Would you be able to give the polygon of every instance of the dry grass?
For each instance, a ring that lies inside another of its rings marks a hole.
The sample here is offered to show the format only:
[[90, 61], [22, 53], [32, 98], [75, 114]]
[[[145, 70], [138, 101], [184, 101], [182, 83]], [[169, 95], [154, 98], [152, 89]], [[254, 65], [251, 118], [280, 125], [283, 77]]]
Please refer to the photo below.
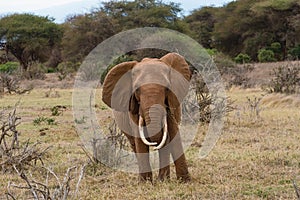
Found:
[[[162, 183], [154, 181], [154, 184], [146, 183], [140, 184], [137, 180], [136, 174], [130, 174], [113, 170], [99, 164], [88, 164], [85, 174], [80, 186], [78, 199], [297, 199], [291, 180], [295, 179], [296, 183], [300, 184], [300, 146], [299, 123], [300, 117], [298, 97], [274, 96], [264, 96], [260, 104], [261, 112], [259, 117], [255, 116], [248, 108], [246, 97], [252, 98], [261, 96], [263, 92], [259, 89], [253, 89], [243, 90], [236, 88], [228, 91], [228, 95], [235, 101], [236, 110], [227, 117], [223, 133], [212, 153], [205, 159], [198, 159], [199, 144], [203, 136], [201, 135], [195, 139], [194, 144], [186, 151], [192, 179], [190, 183], [184, 184], [177, 182], [174, 175], [174, 167], [172, 167], [171, 180]], [[51, 167], [53, 171], [62, 177], [68, 168], [75, 165], [82, 165], [88, 160], [85, 154], [79, 146], [80, 142], [74, 126], [71, 107], [71, 99], [72, 89], [56, 89], [60, 96], [55, 98], [48, 98], [44, 96], [48, 89], [35, 89], [30, 94], [16, 95], [7, 95], [0, 100], [0, 106], [5, 107], [13, 106], [16, 102], [20, 101], [20, 105], [17, 110], [22, 119], [22, 124], [20, 125], [21, 137], [24, 141], [29, 137], [32, 142], [39, 141], [46, 146], [53, 145], [45, 161], [45, 165]], [[7, 188], [8, 182], [21, 183], [21, 179], [15, 174], [2, 174], [0, 176], [0, 199], [5, 199], [4, 194]], [[35, 127], [32, 121], [39, 116], [53, 117], [58, 125], [50, 125], [44, 124]], [[51, 116], [50, 108], [57, 105], [67, 106], [67, 110], [61, 116]], [[110, 119], [104, 106], [99, 104], [97, 108], [99, 119], [105, 121]], [[29, 194], [19, 189], [16, 193], [20, 199], [27, 199]], [[39, 170], [33, 172], [33, 176], [43, 179], [39, 175]], [[199, 133], [205, 133], [207, 127], [202, 126]], [[295, 103], [286, 102], [285, 98], [291, 98]], [[71, 188], [75, 188], [76, 180], [71, 183]]]
[[281, 94], [270, 94], [264, 98], [262, 102], [266, 107], [273, 108], [299, 108], [300, 106], [300, 94], [289, 95]]

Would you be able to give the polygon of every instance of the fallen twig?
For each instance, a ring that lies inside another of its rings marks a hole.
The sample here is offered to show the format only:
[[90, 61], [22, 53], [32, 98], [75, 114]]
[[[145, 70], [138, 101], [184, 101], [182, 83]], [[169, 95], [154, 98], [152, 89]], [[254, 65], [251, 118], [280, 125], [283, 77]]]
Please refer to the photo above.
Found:
[[300, 190], [296, 184], [295, 180], [292, 180], [294, 189], [295, 189], [296, 195], [298, 200], [300, 200]]

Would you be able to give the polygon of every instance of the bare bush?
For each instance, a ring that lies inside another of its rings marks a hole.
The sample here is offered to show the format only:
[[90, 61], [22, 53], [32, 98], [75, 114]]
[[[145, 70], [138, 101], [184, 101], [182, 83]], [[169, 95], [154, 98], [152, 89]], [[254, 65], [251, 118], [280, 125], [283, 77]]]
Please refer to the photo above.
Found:
[[[4, 85], [2, 79], [0, 78], [1, 79], [0, 82], [0, 98], [3, 97], [4, 93]], [[1, 74], [0, 76], [1, 78]]]
[[264, 109], [261, 104], [261, 102], [265, 94], [261, 94], [259, 97], [255, 96], [249, 97], [247, 95], [246, 100], [243, 104], [244, 105], [237, 105], [236, 108], [235, 117], [237, 118], [238, 124], [241, 124], [242, 120], [243, 122], [256, 123], [262, 121], [261, 113]]
[[195, 92], [196, 101], [198, 105], [197, 105], [199, 112], [200, 122], [202, 122], [209, 123], [212, 116], [220, 116], [222, 112], [223, 113], [228, 113], [234, 110], [233, 103], [233, 102], [230, 98], [226, 97], [222, 99], [218, 99], [218, 104], [213, 107], [211, 106], [213, 102], [213, 98], [212, 94], [208, 89], [201, 75], [198, 74], [193, 78], [192, 83], [192, 87]]
[[19, 76], [18, 75], [14, 75], [6, 73], [0, 73], [0, 96], [2, 93], [2, 95], [6, 92], [10, 94], [14, 94], [12, 93], [19, 94], [23, 94], [27, 92], [30, 92], [33, 88], [33, 86], [31, 85], [26, 88], [22, 88], [21, 85], [21, 80]]
[[298, 65], [289, 65], [285, 66], [281, 66], [274, 69], [271, 75], [274, 77], [271, 81], [267, 89], [267, 92], [272, 93], [279, 93], [292, 94], [297, 92], [297, 88], [300, 87], [300, 66]]
[[110, 124], [108, 129], [109, 131], [109, 135], [108, 133], [107, 139], [113, 143], [116, 149], [124, 149], [126, 147], [127, 143], [127, 142], [126, 138], [122, 132], [118, 127], [115, 121], [113, 120]]
[[3, 112], [2, 116], [0, 119], [0, 124], [1, 122], [0, 129], [1, 133], [0, 134], [0, 166], [3, 172], [9, 171], [14, 168], [19, 169], [24, 169], [40, 160], [43, 163], [42, 159], [50, 147], [43, 149], [39, 148], [39, 141], [31, 145], [30, 144], [28, 139], [24, 144], [25, 145], [20, 145], [19, 138], [19, 132], [16, 127], [20, 124], [20, 117], [16, 117], [16, 109], [15, 109], [7, 115]]
[[52, 88], [49, 88], [49, 90], [45, 92], [45, 97], [48, 98], [59, 98], [61, 95], [60, 96], [59, 92]]
[[[71, 196], [71, 193], [71, 182], [74, 178], [74, 173], [71, 172], [79, 168], [75, 166], [68, 168], [64, 176], [63, 181], [59, 179], [57, 174], [51, 169], [44, 166], [43, 158], [48, 151], [50, 147], [42, 148], [39, 147], [39, 141], [31, 145], [28, 139], [23, 145], [19, 140], [19, 136], [20, 134], [17, 128], [20, 118], [16, 114], [16, 109], [6, 115], [5, 111], [0, 112], [0, 132], [1, 130], [0, 139], [0, 166], [3, 173], [11, 172], [11, 173], [15, 172], [24, 182], [23, 184], [17, 184], [9, 182], [6, 193], [6, 199], [17, 199], [15, 190], [24, 190], [29, 196], [25, 198], [28, 198], [37, 200], [42, 199], [50, 200], [55, 199], [64, 200], [70, 197], [76, 198], [79, 190], [79, 186], [84, 174], [85, 164], [81, 167], [76, 187]], [[40, 173], [37, 177], [45, 177], [45, 180], [40, 181], [32, 176], [32, 171]], [[50, 184], [50, 175], [55, 178], [54, 184]], [[42, 167], [37, 167], [37, 161], [41, 161]]]
[[[73, 171], [80, 169], [77, 166], [69, 167], [66, 171], [64, 175], [62, 181], [59, 177], [52, 169], [45, 167], [40, 168], [39, 170], [42, 176], [46, 178], [42, 181], [38, 181], [34, 178], [30, 172], [22, 169], [20, 170], [15, 167], [14, 168], [17, 173], [25, 183], [21, 184], [17, 184], [9, 182], [6, 194], [7, 199], [17, 199], [15, 192], [15, 190], [19, 190], [28, 191], [27, 194], [33, 199], [37, 200], [41, 199], [50, 200], [65, 200], [72, 197], [72, 199], [77, 197], [79, 191], [79, 187], [82, 179], [84, 175], [84, 172], [86, 165], [82, 165], [78, 174]], [[71, 190], [71, 182], [77, 174], [78, 177], [76, 186], [74, 190]], [[55, 180], [53, 184], [48, 184], [51, 182], [51, 178]]]
[[127, 156], [122, 154], [122, 150], [124, 149], [128, 149], [129, 145], [127, 140], [125, 136], [122, 132], [118, 127], [115, 121], [114, 120], [109, 124], [108, 131], [103, 138], [96, 138], [96, 136], [91, 139], [92, 155], [91, 157], [83, 145], [81, 145], [81, 147], [88, 157], [91, 162], [94, 163], [104, 163], [109, 165], [110, 166], [115, 166], [119, 165], [123, 156]]
[[255, 98], [246, 97], [248, 106], [250, 110], [250, 114], [253, 118], [254, 115], [257, 119], [260, 118], [260, 111], [261, 113], [260, 103], [264, 95], [260, 96], [262, 97], [253, 97]]
[[80, 66], [80, 63], [66, 62], [62, 62], [58, 65], [57, 69], [59, 73], [58, 72], [58, 77], [59, 81], [60, 81], [64, 80], [67, 76], [69, 76], [76, 72]]
[[79, 72], [78, 75], [79, 75], [81, 80], [84, 81], [92, 81], [99, 80], [99, 79], [101, 76], [101, 70], [98, 64], [91, 63], [89, 64], [85, 63], [78, 71]]
[[251, 87], [250, 82], [250, 80], [251, 78], [247, 76], [248, 73], [252, 71], [253, 71], [254, 68], [253, 65], [247, 64], [243, 64], [245, 65], [237, 65], [237, 66], [230, 69], [229, 72], [228, 72], [231, 77], [231, 78], [229, 81], [229, 85], [232, 86], [240, 86], [244, 88], [248, 88]]
[[109, 126], [108, 128], [108, 132], [106, 135], [106, 137], [100, 140], [93, 140], [92, 144], [93, 148], [93, 159], [98, 163], [101, 161], [105, 163], [107, 163], [111, 166], [116, 166], [120, 164], [122, 155], [121, 154], [121, 150], [125, 148], [127, 143], [127, 141], [124, 135], [118, 127], [115, 121], [112, 121]]
[[28, 67], [27, 71], [24, 71], [22, 75], [24, 77], [22, 78], [33, 80], [33, 79], [37, 79], [44, 80], [46, 77], [45, 72], [46, 74], [46, 68], [43, 66], [44, 65], [38, 62], [32, 62]]

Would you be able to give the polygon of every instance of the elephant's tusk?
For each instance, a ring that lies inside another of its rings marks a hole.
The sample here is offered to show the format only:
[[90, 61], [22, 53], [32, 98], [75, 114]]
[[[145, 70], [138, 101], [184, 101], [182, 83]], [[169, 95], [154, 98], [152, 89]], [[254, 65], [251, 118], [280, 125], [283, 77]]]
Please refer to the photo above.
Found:
[[144, 134], [143, 125], [143, 121], [144, 121], [142, 117], [140, 117], [139, 120], [139, 130], [140, 136], [144, 144], [148, 145], [149, 146], [153, 146], [158, 144], [155, 142], [149, 142], [146, 138]]
[[167, 117], [165, 117], [164, 120], [163, 136], [161, 143], [158, 145], [160, 146], [154, 147], [154, 150], [158, 150], [162, 148], [166, 142], [167, 138], [167, 134], [168, 130], [167, 125]]

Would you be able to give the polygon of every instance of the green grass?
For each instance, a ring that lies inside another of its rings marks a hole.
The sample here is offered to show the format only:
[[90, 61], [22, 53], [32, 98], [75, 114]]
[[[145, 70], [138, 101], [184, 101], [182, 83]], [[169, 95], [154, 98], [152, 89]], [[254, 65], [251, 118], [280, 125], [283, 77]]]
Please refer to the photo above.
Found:
[[[198, 159], [199, 145], [192, 145], [186, 153], [192, 179], [190, 183], [183, 184], [176, 181], [173, 164], [171, 168], [171, 180], [161, 183], [156, 180], [157, 172], [154, 173], [155, 179], [154, 183], [138, 183], [137, 175], [117, 171], [106, 167], [100, 164], [88, 164], [85, 175], [81, 183], [78, 199], [218, 199], [297, 199], [291, 182], [294, 178], [300, 185], [300, 147], [299, 122], [300, 116], [299, 107], [292, 106], [288, 107], [279, 105], [275, 108], [268, 106], [270, 102], [266, 102], [259, 106], [262, 108], [259, 119], [249, 111], [246, 97], [260, 96], [263, 92], [259, 89], [244, 90], [234, 89], [227, 93], [235, 101], [234, 106], [238, 108], [227, 116], [222, 136], [209, 156], [204, 159]], [[22, 123], [19, 128], [22, 133], [20, 137], [24, 141], [29, 138], [32, 142], [40, 141], [43, 147], [52, 146], [44, 165], [51, 166], [62, 180], [67, 168], [75, 165], [79, 166], [87, 162], [88, 158], [79, 145], [80, 140], [76, 132], [71, 109], [72, 101], [71, 90], [57, 90], [61, 96], [57, 98], [46, 98], [44, 94], [47, 90], [38, 89], [23, 95], [7, 95], [0, 100], [0, 106], [5, 107], [12, 106], [20, 100], [20, 104], [17, 110], [22, 119]], [[7, 182], [24, 183], [14, 174], [0, 174], [0, 197], [6, 190]], [[109, 120], [110, 111], [106, 109], [99, 103], [96, 109], [98, 118], [103, 123]], [[41, 124], [34, 127], [33, 120], [40, 116], [54, 118], [57, 125]], [[51, 116], [51, 108], [56, 105], [63, 105], [68, 108], [61, 116]], [[204, 135], [200, 134], [192, 144], [201, 144]], [[14, 190], [24, 199], [29, 194], [19, 190]], [[74, 191], [77, 179], [73, 179], [71, 187]], [[202, 126], [198, 133], [204, 133], [207, 126]], [[44, 128], [48, 128], [42, 136], [39, 131]], [[37, 171], [32, 174], [41, 179]], [[97, 103], [101, 99], [98, 94]], [[73, 176], [78, 177], [78, 171]]]

